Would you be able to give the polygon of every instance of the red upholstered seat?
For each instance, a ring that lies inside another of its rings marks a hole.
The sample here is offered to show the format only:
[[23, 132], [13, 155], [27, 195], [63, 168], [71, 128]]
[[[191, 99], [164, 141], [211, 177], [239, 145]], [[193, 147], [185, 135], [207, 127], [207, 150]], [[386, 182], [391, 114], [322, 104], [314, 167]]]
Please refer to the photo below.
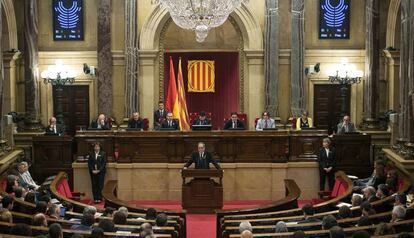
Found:
[[144, 125], [143, 126], [143, 130], [146, 131], [149, 129], [149, 122], [148, 118], [144, 118], [143, 121]]
[[329, 191], [324, 191], [319, 193], [321, 199], [316, 199], [312, 200], [312, 203], [315, 204], [329, 200], [337, 197], [342, 195], [343, 194], [347, 191], [348, 187], [347, 183], [338, 177], [336, 177], [334, 186], [333, 190], [329, 193]]
[[0, 181], [2, 190], [5, 191], [7, 186], [7, 182], [6, 179], [4, 179]]
[[296, 129], [297, 118], [295, 117], [293, 117], [292, 120], [292, 129]]
[[254, 128], [256, 128], [257, 124], [257, 123], [260, 118], [256, 117], [258, 118], [255, 118]]
[[68, 182], [66, 178], [64, 178], [60, 184], [58, 186], [58, 191], [59, 193], [67, 198], [75, 200], [80, 201], [80, 197], [83, 195], [79, 192], [72, 192], [69, 186]]

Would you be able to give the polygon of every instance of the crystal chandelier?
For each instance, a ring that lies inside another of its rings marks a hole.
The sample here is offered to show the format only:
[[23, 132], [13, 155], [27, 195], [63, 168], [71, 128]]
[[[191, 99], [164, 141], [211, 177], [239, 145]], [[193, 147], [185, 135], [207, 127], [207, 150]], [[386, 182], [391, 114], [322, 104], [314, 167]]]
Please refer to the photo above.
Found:
[[360, 83], [363, 76], [363, 72], [359, 70], [356, 70], [356, 66], [348, 64], [347, 59], [342, 59], [342, 63], [338, 65], [336, 65], [330, 69], [330, 72], [328, 72], [328, 76], [331, 83], [336, 83], [348, 85], [354, 84], [358, 84]]
[[210, 29], [222, 25], [233, 11], [243, 3], [247, 3], [249, 0], [153, 0], [153, 4], [158, 4], [166, 8], [166, 9], [170, 14], [174, 22], [180, 27], [185, 29], [194, 30], [196, 33], [196, 38], [197, 42], [203, 42], [207, 36]]

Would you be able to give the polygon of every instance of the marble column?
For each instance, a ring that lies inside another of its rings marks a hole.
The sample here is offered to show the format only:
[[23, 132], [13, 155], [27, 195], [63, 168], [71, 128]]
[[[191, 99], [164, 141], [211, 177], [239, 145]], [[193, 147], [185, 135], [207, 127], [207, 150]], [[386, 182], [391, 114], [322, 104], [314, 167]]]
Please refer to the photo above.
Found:
[[138, 58], [137, 22], [137, 0], [125, 0], [125, 94], [124, 117], [129, 118], [133, 112], [139, 110], [138, 105], [139, 105], [138, 98], [139, 100], [138, 91], [138, 67], [139, 63]]
[[299, 116], [306, 106], [305, 97], [304, 70], [305, 44], [304, 46], [305, 40], [304, 24], [305, 18], [305, 4], [304, 0], [292, 0], [291, 9], [292, 26], [291, 27], [291, 85], [290, 104], [291, 116]]
[[112, 107], [113, 101], [112, 92], [112, 64], [111, 41], [111, 0], [98, 0], [98, 27], [97, 31], [98, 65], [98, 108], [98, 113], [103, 113], [108, 116], [112, 115]]
[[40, 82], [38, 64], [38, 21], [37, 0], [25, 0], [24, 5], [25, 19], [24, 23], [25, 47], [24, 57], [25, 71], [25, 108], [26, 114], [24, 131], [39, 131], [44, 130], [40, 124], [40, 101], [39, 84]]
[[379, 104], [379, 66], [380, 62], [379, 35], [379, 0], [366, 0], [365, 3], [365, 68], [364, 91], [364, 117], [363, 122], [361, 125], [361, 129], [367, 130], [380, 129], [387, 129], [380, 125], [378, 120]]
[[264, 60], [265, 68], [265, 109], [269, 112], [272, 117], [278, 117], [279, 112], [278, 97], [278, 91], [279, 89], [278, 84], [279, 46], [279, 7], [278, 0], [266, 0], [265, 19], [265, 38], [264, 42], [265, 46], [265, 56]]
[[[3, 50], [4, 52], [3, 45], [3, 34], [0, 34], [0, 118], [0, 140], [3, 140], [5, 136], [4, 124], [3, 119], [4, 111], [4, 107], [3, 103], [4, 99], [4, 73], [3, 54]], [[0, 4], [0, 32], [3, 32], [3, 13], [2, 4]]]
[[399, 150], [398, 152], [406, 158], [414, 159], [414, 135], [413, 94], [414, 86], [413, 88], [414, 66], [414, 45], [412, 41], [414, 34], [414, 2], [410, 0], [401, 0], [401, 24], [400, 69], [400, 80], [399, 91], [400, 95], [399, 122], [399, 139], [397, 140], [400, 146], [396, 146]]

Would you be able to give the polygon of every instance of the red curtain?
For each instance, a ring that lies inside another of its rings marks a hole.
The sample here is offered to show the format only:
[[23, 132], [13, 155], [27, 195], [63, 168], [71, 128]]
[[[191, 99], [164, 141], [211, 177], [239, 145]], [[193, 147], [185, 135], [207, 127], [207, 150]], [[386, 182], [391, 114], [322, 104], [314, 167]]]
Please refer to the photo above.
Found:
[[[203, 111], [212, 113], [212, 120], [213, 128], [223, 128], [223, 119], [229, 117], [231, 111], [238, 111], [239, 107], [239, 56], [237, 52], [182, 52], [180, 53], [165, 53], [164, 58], [164, 89], [168, 89], [169, 75], [169, 57], [171, 56], [174, 62], [175, 72], [178, 72], [178, 61], [180, 56], [182, 60], [182, 66], [188, 111], [190, 113]], [[215, 60], [215, 93], [200, 93], [188, 92], [187, 84], [188, 78], [188, 60]]]

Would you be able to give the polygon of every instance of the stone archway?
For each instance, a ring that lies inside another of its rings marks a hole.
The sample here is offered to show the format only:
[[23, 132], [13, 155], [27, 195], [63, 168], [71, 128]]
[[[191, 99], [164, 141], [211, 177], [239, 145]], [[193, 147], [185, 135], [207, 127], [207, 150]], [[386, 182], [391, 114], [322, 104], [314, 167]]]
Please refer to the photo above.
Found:
[[386, 47], [395, 47], [395, 33], [397, 21], [397, 17], [399, 12], [401, 0], [391, 0], [390, 3], [388, 13], [387, 22], [386, 41]]
[[[260, 114], [261, 108], [256, 105], [264, 105], [263, 93], [264, 89], [263, 40], [263, 35], [260, 26], [250, 10], [243, 4], [237, 9], [231, 15], [241, 32], [243, 40], [243, 51], [245, 58], [245, 64], [241, 65], [244, 78], [244, 92], [242, 92], [244, 105], [244, 112], [249, 115], [249, 126], [253, 125], [255, 116]], [[158, 79], [159, 75], [159, 44], [161, 32], [164, 26], [170, 18], [168, 11], [163, 8], [156, 6], [144, 23], [141, 32], [139, 41], [140, 49], [140, 73], [142, 71], [140, 83], [140, 106], [141, 110], [144, 115], [152, 115], [152, 112], [158, 101], [158, 91], [155, 83]]]
[[17, 31], [17, 27], [15, 11], [14, 9], [13, 0], [2, 0], [1, 2], [3, 10], [3, 14], [4, 14], [6, 18], [6, 22], [8, 30], [8, 43], [9, 49], [18, 49]]

